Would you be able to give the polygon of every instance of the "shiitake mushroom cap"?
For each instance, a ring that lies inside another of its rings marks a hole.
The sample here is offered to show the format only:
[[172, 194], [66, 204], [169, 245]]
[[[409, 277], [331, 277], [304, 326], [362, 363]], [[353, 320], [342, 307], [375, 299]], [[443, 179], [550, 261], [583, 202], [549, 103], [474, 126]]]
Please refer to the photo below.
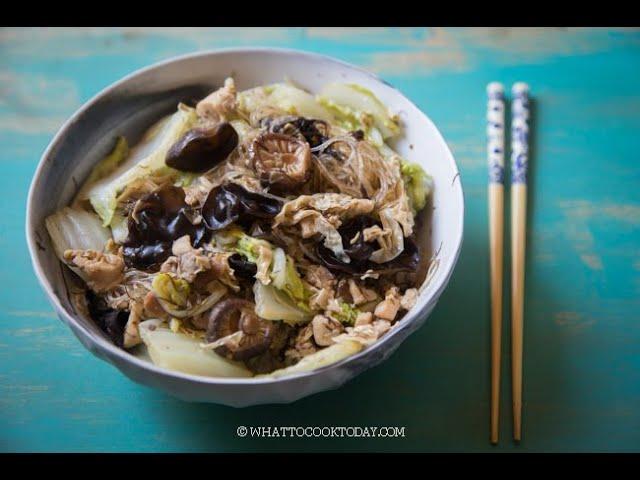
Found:
[[228, 336], [239, 331], [244, 332], [239, 340], [235, 345], [229, 344], [219, 346], [213, 350], [220, 355], [233, 360], [246, 360], [266, 352], [271, 344], [277, 328], [277, 324], [271, 321], [263, 319], [257, 316], [252, 302], [239, 298], [228, 298], [216, 304], [209, 313], [209, 322], [207, 332], [207, 341], [212, 342]]
[[237, 133], [231, 124], [226, 121], [209, 128], [196, 128], [188, 131], [171, 147], [167, 153], [165, 160], [166, 165], [177, 170], [198, 173], [203, 173], [211, 169], [228, 157], [238, 144], [239, 139]]
[[291, 336], [296, 331], [293, 327], [282, 322], [274, 323], [275, 331], [270, 345], [268, 350], [259, 355], [250, 358], [245, 360], [245, 364], [254, 374], [265, 374], [286, 366], [286, 361], [283, 354]]
[[255, 139], [249, 150], [249, 155], [255, 170], [263, 184], [269, 186], [274, 192], [288, 192], [306, 183], [311, 173], [311, 153], [309, 144], [306, 140], [290, 135], [268, 132], [262, 134]]

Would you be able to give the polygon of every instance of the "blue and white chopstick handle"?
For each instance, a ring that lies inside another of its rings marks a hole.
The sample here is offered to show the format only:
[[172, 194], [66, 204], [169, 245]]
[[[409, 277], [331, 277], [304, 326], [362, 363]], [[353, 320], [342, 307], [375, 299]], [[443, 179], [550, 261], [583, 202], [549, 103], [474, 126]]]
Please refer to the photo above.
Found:
[[487, 152], [489, 172], [489, 182], [492, 183], [504, 184], [504, 170], [505, 116], [504, 89], [502, 84], [497, 82], [493, 82], [487, 85]]
[[519, 82], [513, 85], [512, 90], [513, 99], [512, 104], [512, 113], [511, 172], [513, 184], [527, 184], [527, 175], [529, 151], [528, 147], [529, 135], [529, 86], [525, 83]]

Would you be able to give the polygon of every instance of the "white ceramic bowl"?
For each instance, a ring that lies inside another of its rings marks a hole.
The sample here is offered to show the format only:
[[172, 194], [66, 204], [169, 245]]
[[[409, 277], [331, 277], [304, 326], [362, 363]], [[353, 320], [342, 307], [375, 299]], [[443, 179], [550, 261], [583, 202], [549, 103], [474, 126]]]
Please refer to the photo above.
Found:
[[[241, 48], [199, 53], [168, 60], [138, 71], [111, 85], [82, 106], [62, 127], [43, 154], [31, 184], [27, 203], [26, 236], [36, 275], [61, 320], [67, 324], [85, 347], [98, 357], [111, 363], [136, 382], [158, 388], [184, 400], [212, 402], [240, 407], [257, 404], [290, 402], [320, 391], [336, 388], [363, 371], [385, 360], [406, 337], [424, 323], [450, 279], [460, 251], [463, 233], [463, 194], [456, 163], [439, 131], [424, 113], [392, 86], [362, 69], [325, 56], [297, 51], [268, 48]], [[126, 134], [130, 139], [141, 133], [153, 120], [175, 108], [178, 100], [190, 95], [201, 95], [220, 86], [226, 76], [233, 74], [239, 89], [283, 80], [285, 75], [313, 93], [330, 81], [346, 81], [360, 84], [370, 89], [393, 111], [398, 112], [403, 123], [404, 136], [394, 147], [407, 159], [420, 163], [433, 178], [435, 184], [430, 238], [425, 238], [436, 252], [434, 267], [415, 307], [401, 320], [401, 324], [376, 343], [358, 354], [321, 369], [280, 379], [229, 379], [194, 376], [159, 368], [116, 347], [92, 321], [75, 312], [66, 292], [65, 270], [54, 255], [44, 224], [45, 217], [68, 203], [95, 163], [109, 151], [116, 135]], [[194, 94], [190, 85], [204, 86]]]

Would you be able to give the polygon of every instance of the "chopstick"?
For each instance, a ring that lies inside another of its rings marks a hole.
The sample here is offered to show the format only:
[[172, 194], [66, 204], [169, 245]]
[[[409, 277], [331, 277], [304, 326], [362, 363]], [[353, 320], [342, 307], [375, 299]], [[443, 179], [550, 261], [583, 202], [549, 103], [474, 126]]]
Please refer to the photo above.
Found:
[[490, 263], [491, 305], [491, 371], [490, 438], [492, 443], [498, 443], [499, 419], [501, 344], [502, 322], [503, 247], [504, 201], [504, 120], [505, 116], [504, 107], [504, 90], [503, 85], [497, 82], [492, 82], [487, 87], [487, 153], [489, 173], [488, 199], [489, 221]]
[[512, 316], [511, 320], [512, 336], [512, 391], [513, 413], [513, 434], [516, 441], [521, 440], [522, 392], [523, 321], [524, 305], [525, 243], [526, 221], [527, 182], [529, 122], [529, 88], [526, 83], [518, 82], [512, 86], [513, 101], [512, 106], [511, 179], [511, 238], [512, 260]]

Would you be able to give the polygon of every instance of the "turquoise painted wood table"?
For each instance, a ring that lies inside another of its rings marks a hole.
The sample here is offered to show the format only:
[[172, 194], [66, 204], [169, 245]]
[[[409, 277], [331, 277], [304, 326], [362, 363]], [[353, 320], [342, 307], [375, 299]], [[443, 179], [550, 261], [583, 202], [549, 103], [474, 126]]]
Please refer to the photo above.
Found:
[[[0, 191], [3, 199], [0, 233], [0, 451], [219, 451], [639, 451], [640, 443], [640, 30], [390, 29], [73, 29], [0, 29]], [[24, 211], [28, 185], [42, 151], [64, 120], [92, 95], [129, 72], [168, 57], [199, 50], [245, 45], [288, 47], [323, 53], [370, 69], [397, 86], [433, 119], [450, 145], [459, 165], [466, 198], [465, 238], [460, 260], [449, 286], [427, 324], [382, 365], [367, 372], [336, 391], [319, 394], [293, 404], [240, 409], [184, 403], [134, 383], [87, 352], [55, 316], [33, 275], [24, 239]], [[489, 445], [489, 331], [485, 125], [485, 85], [494, 79], [508, 86], [521, 79], [530, 84], [534, 102], [526, 292], [523, 441], [517, 446], [511, 440], [508, 314], [505, 321], [500, 445]], [[403, 438], [257, 438], [237, 436], [238, 426], [405, 426]]]

